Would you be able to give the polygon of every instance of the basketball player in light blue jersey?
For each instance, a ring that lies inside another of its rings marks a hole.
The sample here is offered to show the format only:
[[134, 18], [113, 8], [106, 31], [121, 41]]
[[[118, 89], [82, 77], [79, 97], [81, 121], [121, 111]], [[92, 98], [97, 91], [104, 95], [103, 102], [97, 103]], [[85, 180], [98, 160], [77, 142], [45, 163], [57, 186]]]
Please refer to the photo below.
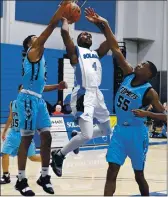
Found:
[[146, 118], [138, 117], [135, 116], [133, 110], [142, 109], [151, 104], [157, 112], [162, 113], [164, 112], [164, 109], [158, 98], [156, 91], [152, 87], [149, 82], [157, 73], [157, 68], [152, 62], [148, 61], [144, 62], [140, 64], [134, 69], [129, 65], [121, 52], [117, 41], [108, 23], [108, 21], [100, 16], [92, 10], [92, 17], [93, 21], [97, 21], [103, 24], [104, 28], [105, 35], [109, 44], [110, 49], [112, 50], [113, 54], [122, 70], [124, 75], [124, 79], [116, 95], [115, 100], [115, 108], [117, 119], [117, 124], [115, 127], [108, 150], [106, 158], [109, 165], [108, 169], [104, 194], [106, 196], [111, 196], [114, 194], [116, 187], [116, 181], [119, 170], [121, 165], [123, 165], [125, 160], [127, 156], [130, 157], [134, 171], [135, 175], [135, 179], [138, 184], [140, 191], [142, 196], [149, 196], [149, 187], [145, 179], [144, 174], [144, 167], [146, 155], [148, 148], [148, 132], [145, 125]]
[[55, 29], [65, 10], [66, 5], [72, 1], [64, 0], [50, 21], [49, 24], [39, 37], [31, 35], [26, 38], [23, 43], [25, 58], [24, 56], [23, 69], [23, 85], [24, 89], [22, 89], [18, 96], [17, 101], [18, 112], [20, 128], [22, 138], [18, 153], [18, 178], [15, 187], [22, 195], [27, 196], [34, 196], [35, 194], [30, 188], [28, 184], [27, 180], [25, 176], [25, 171], [27, 156], [28, 149], [33, 138], [35, 131], [38, 130], [40, 134], [41, 142], [41, 149], [40, 153], [42, 161], [42, 166], [41, 175], [37, 182], [37, 184], [41, 186], [45, 192], [51, 194], [55, 194], [51, 184], [50, 179], [51, 178], [48, 174], [49, 168], [50, 158], [51, 142], [52, 140], [50, 132], [50, 128], [51, 126], [49, 114], [45, 102], [42, 98], [43, 88], [45, 92], [46, 91], [66, 88], [66, 84], [64, 83], [57, 85], [52, 85], [44, 87], [46, 83], [46, 77], [47, 71], [46, 64], [44, 56], [44, 44]]
[[[13, 156], [13, 157], [17, 156], [19, 147], [20, 145], [21, 139], [19, 123], [17, 108], [16, 100], [14, 100], [14, 101], [10, 103], [10, 113], [6, 124], [4, 129], [2, 133], [3, 146], [2, 147], [2, 165], [3, 175], [1, 181], [0, 179], [0, 184], [7, 184], [11, 182], [10, 178], [9, 167], [9, 156]], [[35, 144], [33, 139], [29, 147], [28, 154], [28, 158], [32, 161], [37, 162], [41, 162], [41, 156], [37, 155], [36, 154], [36, 149]], [[19, 93], [22, 88], [22, 85], [19, 85], [18, 89]], [[11, 124], [11, 128], [7, 134], [8, 129], [10, 126]]]

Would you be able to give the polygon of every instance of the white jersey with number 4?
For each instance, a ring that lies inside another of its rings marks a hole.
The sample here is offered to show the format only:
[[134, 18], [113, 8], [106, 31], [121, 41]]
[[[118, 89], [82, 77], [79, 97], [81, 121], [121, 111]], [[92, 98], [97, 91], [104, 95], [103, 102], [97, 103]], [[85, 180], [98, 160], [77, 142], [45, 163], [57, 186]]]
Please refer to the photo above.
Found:
[[101, 82], [102, 74], [102, 70], [101, 63], [99, 59], [99, 57], [96, 51], [93, 51], [86, 48], [78, 47], [77, 45], [78, 61], [79, 63], [74, 66], [75, 70], [75, 86], [80, 86], [86, 88], [96, 88], [100, 86]]

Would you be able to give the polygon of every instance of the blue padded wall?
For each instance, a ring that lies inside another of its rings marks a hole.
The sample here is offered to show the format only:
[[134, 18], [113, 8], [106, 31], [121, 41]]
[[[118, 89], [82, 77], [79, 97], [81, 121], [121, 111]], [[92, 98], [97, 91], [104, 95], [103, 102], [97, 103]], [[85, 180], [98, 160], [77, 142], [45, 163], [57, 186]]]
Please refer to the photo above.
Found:
[[105, 56], [101, 59], [102, 67], [102, 83], [100, 87], [101, 90], [104, 96], [105, 102], [110, 113], [111, 115], [113, 112], [113, 105], [114, 89], [114, 69], [113, 65], [112, 56]]
[[0, 0], [0, 17], [3, 17], [3, 0]]
[[87, 21], [84, 14], [84, 8], [88, 7], [92, 7], [98, 14], [107, 19], [114, 33], [115, 31], [115, 24], [116, 6], [116, 0], [110, 0], [106, 1], [100, 0], [94, 0], [90, 1], [88, 0], [84, 6], [82, 8], [82, 14], [80, 20], [75, 24], [75, 28], [76, 30], [80, 30], [94, 32], [100, 32], [100, 30], [93, 24]]
[[[17, 45], [1, 44], [1, 107], [0, 105], [1, 113], [1, 123], [5, 122], [8, 116], [9, 112], [9, 104], [11, 100], [15, 100], [17, 97], [17, 91], [18, 85], [22, 83], [21, 70], [22, 59], [21, 55], [22, 47]], [[62, 57], [65, 52], [65, 51], [50, 49], [46, 49], [45, 51], [45, 55], [48, 68], [48, 77], [47, 84], [54, 84], [58, 82], [58, 58], [62, 58]], [[54, 92], [50, 92], [44, 93], [44, 99], [54, 104], [55, 103], [57, 102], [57, 91], [52, 91]]]
[[16, 1], [15, 20], [29, 22], [34, 23], [47, 25], [49, 22], [51, 18], [57, 9], [58, 7], [59, 1], [55, 0], [55, 1], [34, 1], [24, 1], [16, 0]]

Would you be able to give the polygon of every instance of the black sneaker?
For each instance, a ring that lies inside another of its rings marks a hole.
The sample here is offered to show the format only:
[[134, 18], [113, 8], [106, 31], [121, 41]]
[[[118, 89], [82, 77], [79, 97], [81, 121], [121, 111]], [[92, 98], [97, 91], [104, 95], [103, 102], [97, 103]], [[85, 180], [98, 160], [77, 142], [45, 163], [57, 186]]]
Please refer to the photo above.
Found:
[[37, 184], [41, 186], [42, 188], [43, 186], [43, 190], [48, 193], [50, 194], [54, 194], [54, 191], [51, 184], [50, 180], [51, 176], [48, 175], [44, 177], [42, 177], [42, 174], [37, 181]]
[[10, 173], [6, 173], [8, 174], [3, 174], [3, 175], [0, 181], [0, 184], [7, 184], [11, 182], [10, 177]]
[[[77, 131], [73, 130], [71, 134], [71, 136], [72, 138], [78, 134]], [[75, 153], [76, 154], [80, 153], [79, 152], [79, 148], [76, 149], [72, 151]]]
[[52, 160], [51, 164], [50, 164], [55, 174], [59, 177], [63, 176], [62, 175], [62, 170], [63, 160], [66, 158], [62, 155], [60, 155], [57, 153], [61, 150], [59, 149], [60, 150], [55, 150], [51, 152]]
[[15, 188], [17, 190], [24, 196], [35, 196], [35, 194], [30, 188], [27, 182], [27, 179], [26, 178], [22, 179], [20, 182], [19, 179], [18, 179], [16, 183]]

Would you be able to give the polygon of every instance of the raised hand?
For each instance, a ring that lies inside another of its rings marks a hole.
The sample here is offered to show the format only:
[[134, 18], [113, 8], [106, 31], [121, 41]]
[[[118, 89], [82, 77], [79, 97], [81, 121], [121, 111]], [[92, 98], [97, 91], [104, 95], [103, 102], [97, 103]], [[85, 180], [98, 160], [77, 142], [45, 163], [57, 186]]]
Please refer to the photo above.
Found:
[[85, 8], [85, 16], [89, 22], [91, 22], [95, 24], [102, 23], [104, 23], [108, 21], [104, 18], [100, 16], [95, 12], [93, 8]]

